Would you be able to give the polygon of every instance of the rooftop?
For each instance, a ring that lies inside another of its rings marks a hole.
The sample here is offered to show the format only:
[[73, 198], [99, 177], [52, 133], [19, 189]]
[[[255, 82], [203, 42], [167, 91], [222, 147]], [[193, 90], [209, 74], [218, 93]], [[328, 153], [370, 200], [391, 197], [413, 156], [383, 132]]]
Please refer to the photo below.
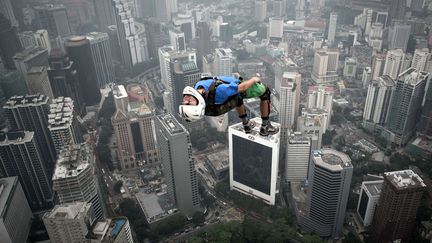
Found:
[[113, 94], [115, 99], [120, 99], [129, 97], [128, 96], [128, 95], [124, 86], [122, 85], [117, 85], [114, 87]]
[[310, 137], [305, 136], [305, 135], [300, 132], [292, 132], [294, 133], [290, 133], [288, 137], [288, 143], [291, 144], [306, 144], [310, 143]]
[[378, 196], [380, 195], [383, 182], [383, 180], [380, 180], [376, 181], [367, 181], [363, 182], [365, 189], [370, 195], [374, 196]]
[[4, 133], [6, 132], [0, 132], [0, 146], [5, 146], [18, 144], [22, 144], [28, 142], [29, 142], [33, 139], [34, 133], [33, 131], [13, 131], [15, 132], [10, 132]]
[[159, 114], [158, 118], [162, 124], [166, 129], [166, 130], [172, 134], [176, 134], [183, 133], [187, 131], [174, 117], [174, 116], [168, 113], [160, 115]]
[[33, 46], [28, 48], [27, 48], [24, 50], [15, 54], [16, 55], [12, 58], [15, 60], [18, 60], [27, 61], [31, 59], [44, 53], [47, 53], [48, 55], [48, 50], [46, 49], [41, 48], [37, 46]]
[[44, 95], [40, 94], [33, 94], [35, 95], [17, 96], [12, 96], [6, 103], [3, 108], [7, 108], [11, 109], [19, 107], [32, 106], [37, 106], [41, 105], [48, 104], [48, 97]]
[[318, 165], [325, 167], [330, 170], [335, 171], [342, 170], [347, 167], [352, 167], [351, 160], [347, 155], [341, 152], [337, 151], [333, 149], [325, 148], [322, 149], [313, 151], [312, 156], [313, 161]]
[[70, 145], [66, 147], [59, 152], [54, 174], [52, 179], [54, 180], [68, 178], [77, 176], [87, 169], [92, 164], [94, 163], [94, 159], [92, 150], [88, 144], [83, 143], [81, 144], [76, 144]]
[[69, 203], [65, 204], [57, 205], [50, 211], [46, 213], [43, 217], [45, 218], [52, 219], [75, 219], [84, 218], [87, 214], [91, 207], [91, 203], [81, 202], [75, 202], [73, 203]]
[[71, 126], [73, 121], [73, 112], [74, 108], [73, 101], [71, 98], [67, 97], [59, 97], [54, 99], [50, 105], [50, 110], [48, 116], [48, 124], [49, 122], [48, 128], [51, 130], [58, 129], [67, 128]]
[[414, 172], [411, 170], [400, 170], [402, 171], [398, 171], [388, 172], [384, 173], [385, 177], [390, 183], [398, 189], [402, 189], [417, 188], [426, 187], [426, 186], [420, 176], [419, 176]]
[[[261, 126], [262, 121], [261, 118], [256, 117], [254, 118], [250, 119], [254, 121], [256, 125], [255, 126], [252, 130], [252, 132], [246, 135], [250, 138], [253, 137], [258, 138], [274, 143], [278, 143], [279, 141], [280, 136], [280, 132], [277, 133], [273, 135], [271, 135], [264, 137], [260, 135], [259, 134], [259, 130]], [[244, 131], [243, 124], [240, 122], [229, 127], [229, 129], [232, 129], [244, 133]], [[275, 122], [271, 122], [272, 125], [280, 129], [280, 124]], [[255, 140], [257, 139], [252, 139]]]
[[214, 168], [218, 171], [225, 169], [229, 167], [229, 155], [227, 150], [223, 150], [218, 152], [209, 154], [204, 157], [212, 164]]
[[414, 68], [410, 68], [408, 69], [400, 74], [399, 73], [398, 79], [407, 83], [411, 85], [416, 85], [420, 83], [421, 81], [425, 81], [428, 79], [429, 75], [429, 74], [424, 72], [420, 72]]

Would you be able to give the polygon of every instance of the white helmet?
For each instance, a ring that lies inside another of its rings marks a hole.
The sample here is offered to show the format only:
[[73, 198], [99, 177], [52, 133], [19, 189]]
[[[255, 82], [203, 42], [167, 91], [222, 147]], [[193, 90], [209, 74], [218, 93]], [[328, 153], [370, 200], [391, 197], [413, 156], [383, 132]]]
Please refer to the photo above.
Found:
[[183, 95], [190, 95], [197, 99], [198, 102], [197, 105], [180, 105], [179, 108], [179, 112], [181, 117], [187, 121], [191, 122], [192, 121], [196, 121], [204, 117], [205, 109], [206, 105], [204, 99], [200, 93], [195, 89], [189, 86], [186, 86], [183, 91]]

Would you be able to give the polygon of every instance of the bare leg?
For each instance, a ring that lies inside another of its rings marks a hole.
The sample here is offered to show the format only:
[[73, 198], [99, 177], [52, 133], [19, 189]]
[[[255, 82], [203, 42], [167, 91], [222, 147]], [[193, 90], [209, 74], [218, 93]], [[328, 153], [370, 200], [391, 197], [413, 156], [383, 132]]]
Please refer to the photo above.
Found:
[[269, 117], [270, 113], [270, 106], [271, 102], [268, 100], [261, 100], [260, 105], [261, 118], [262, 117]]
[[242, 104], [241, 106], [237, 106], [236, 109], [239, 116], [240, 117], [244, 116], [245, 114], [246, 116], [246, 110], [244, 105]]

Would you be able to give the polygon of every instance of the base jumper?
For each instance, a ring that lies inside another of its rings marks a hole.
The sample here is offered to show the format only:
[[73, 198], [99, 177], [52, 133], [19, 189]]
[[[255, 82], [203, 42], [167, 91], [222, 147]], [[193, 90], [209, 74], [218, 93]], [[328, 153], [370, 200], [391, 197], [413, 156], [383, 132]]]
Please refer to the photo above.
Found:
[[248, 80], [243, 81], [241, 77], [237, 78], [233, 76], [219, 76], [217, 77], [204, 77], [192, 87], [186, 86], [183, 91], [183, 99], [182, 103], [179, 107], [180, 116], [187, 121], [197, 121], [205, 116], [218, 116], [228, 112], [234, 108], [237, 110], [239, 117], [242, 121], [246, 133], [250, 133], [255, 126], [255, 122], [248, 119], [245, 107], [243, 103], [243, 98], [249, 98], [260, 97], [260, 108], [262, 123], [260, 130], [260, 135], [265, 136], [272, 135], [278, 132], [278, 129], [272, 126], [269, 120], [271, 102], [270, 98], [271, 94], [270, 89], [262, 83], [259, 77], [253, 77]]

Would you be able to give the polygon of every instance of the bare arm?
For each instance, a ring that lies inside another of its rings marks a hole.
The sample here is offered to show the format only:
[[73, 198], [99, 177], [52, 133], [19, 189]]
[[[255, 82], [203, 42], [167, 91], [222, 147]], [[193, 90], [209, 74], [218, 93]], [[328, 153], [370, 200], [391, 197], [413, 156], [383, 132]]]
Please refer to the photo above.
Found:
[[246, 81], [244, 81], [238, 85], [238, 91], [239, 93], [243, 93], [255, 83], [261, 82], [259, 81], [261, 80], [257, 77], [252, 77], [252, 78]]

